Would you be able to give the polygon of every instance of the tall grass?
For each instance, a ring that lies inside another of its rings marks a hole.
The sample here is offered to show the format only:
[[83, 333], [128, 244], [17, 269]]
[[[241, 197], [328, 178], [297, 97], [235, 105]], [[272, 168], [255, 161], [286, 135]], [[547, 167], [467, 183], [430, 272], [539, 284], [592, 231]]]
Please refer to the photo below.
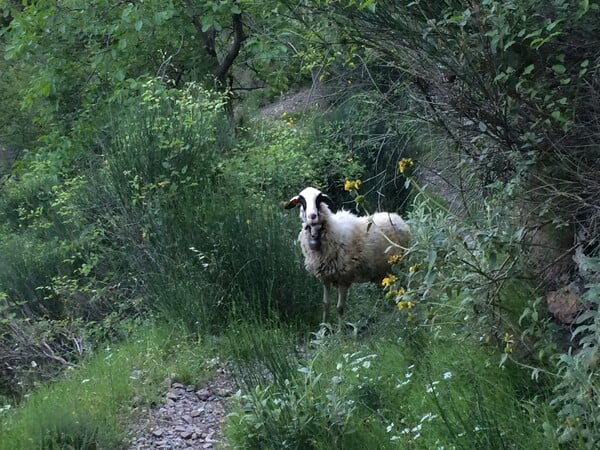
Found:
[[239, 185], [235, 173], [221, 170], [227, 139], [220, 135], [232, 132], [222, 124], [225, 119], [219, 112], [220, 98], [199, 89], [186, 92], [166, 92], [147, 89], [135, 114], [125, 114], [116, 122], [112, 141], [107, 149], [103, 169], [105, 183], [111, 191], [119, 225], [112, 230], [113, 241], [121, 244], [123, 258], [136, 274], [142, 277], [149, 304], [169, 320], [182, 322], [191, 330], [214, 333], [225, 327], [229, 320], [246, 316], [278, 317], [301, 321], [315, 321], [319, 294], [314, 295], [316, 286], [302, 268], [295, 244], [297, 224], [281, 210], [280, 200], [267, 195], [250, 196]]
[[494, 449], [557, 448], [558, 444], [551, 434], [545, 436], [542, 424], [551, 414], [541, 398], [521, 398], [515, 387], [513, 374], [498, 368], [496, 351], [483, 349], [472, 338], [438, 334], [431, 337], [424, 347], [407, 352], [409, 344], [398, 330], [383, 330], [363, 342], [334, 335], [321, 341], [320, 347], [298, 354], [291, 360], [289, 343], [284, 339], [271, 339], [269, 347], [258, 344], [265, 332], [258, 329], [252, 338], [231, 341], [240, 350], [249, 347], [257, 351], [244, 353], [261, 358], [268, 377], [268, 383], [254, 372], [243, 375], [248, 386], [230, 416], [227, 429], [232, 445], [247, 448], [413, 448], [417, 449], [450, 448], [463, 449], [486, 448]]

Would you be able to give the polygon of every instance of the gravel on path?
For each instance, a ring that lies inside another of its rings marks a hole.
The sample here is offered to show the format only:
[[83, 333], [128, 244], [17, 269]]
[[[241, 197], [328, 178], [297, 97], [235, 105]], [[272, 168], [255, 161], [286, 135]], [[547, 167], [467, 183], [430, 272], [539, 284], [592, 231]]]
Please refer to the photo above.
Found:
[[132, 436], [129, 450], [142, 450], [209, 449], [226, 447], [222, 432], [222, 428], [226, 414], [225, 401], [234, 394], [234, 383], [223, 368], [219, 368], [215, 376], [209, 380], [200, 388], [191, 385], [187, 386], [180, 383], [167, 381], [169, 387], [163, 403], [148, 411], [146, 419], [137, 424], [131, 432]]

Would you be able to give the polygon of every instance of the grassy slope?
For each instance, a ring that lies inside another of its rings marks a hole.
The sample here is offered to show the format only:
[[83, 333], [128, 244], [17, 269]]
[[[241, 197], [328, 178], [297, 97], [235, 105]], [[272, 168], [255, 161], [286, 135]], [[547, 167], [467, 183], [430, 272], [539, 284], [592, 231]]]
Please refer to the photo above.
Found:
[[[99, 448], [114, 449], [123, 447], [126, 432], [125, 425], [136, 418], [141, 408], [150, 406], [160, 400], [161, 381], [168, 377], [174, 377], [184, 382], [199, 383], [210, 374], [205, 364], [211, 354], [206, 343], [181, 339], [177, 329], [147, 324], [132, 332], [126, 342], [111, 347], [89, 357], [80, 367], [67, 372], [63, 378], [43, 386], [31, 393], [21, 406], [15, 409], [6, 411], [0, 416], [0, 450], [28, 449]], [[133, 398], [138, 398], [134, 406]]]

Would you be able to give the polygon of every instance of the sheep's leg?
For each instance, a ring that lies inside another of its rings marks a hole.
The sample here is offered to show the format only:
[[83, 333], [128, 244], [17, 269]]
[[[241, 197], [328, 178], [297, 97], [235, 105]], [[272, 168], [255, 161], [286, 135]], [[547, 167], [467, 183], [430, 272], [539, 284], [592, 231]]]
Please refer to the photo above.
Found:
[[341, 330], [342, 326], [342, 318], [344, 311], [346, 301], [349, 287], [341, 284], [338, 288], [338, 301], [337, 305], [338, 319], [338, 329]]
[[322, 323], [327, 323], [327, 319], [329, 306], [330, 290], [331, 286], [330, 283], [324, 283], [323, 300], [323, 318]]

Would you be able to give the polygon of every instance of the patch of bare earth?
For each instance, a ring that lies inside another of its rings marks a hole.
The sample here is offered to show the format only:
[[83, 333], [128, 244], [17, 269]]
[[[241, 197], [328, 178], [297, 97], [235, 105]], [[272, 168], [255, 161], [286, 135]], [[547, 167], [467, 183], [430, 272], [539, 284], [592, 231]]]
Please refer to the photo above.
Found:
[[281, 97], [275, 102], [262, 108], [260, 112], [260, 117], [270, 119], [281, 118], [283, 114], [299, 113], [315, 109], [325, 109], [330, 103], [328, 97], [321, 88], [317, 86], [303, 89], [293, 93], [286, 94]]

